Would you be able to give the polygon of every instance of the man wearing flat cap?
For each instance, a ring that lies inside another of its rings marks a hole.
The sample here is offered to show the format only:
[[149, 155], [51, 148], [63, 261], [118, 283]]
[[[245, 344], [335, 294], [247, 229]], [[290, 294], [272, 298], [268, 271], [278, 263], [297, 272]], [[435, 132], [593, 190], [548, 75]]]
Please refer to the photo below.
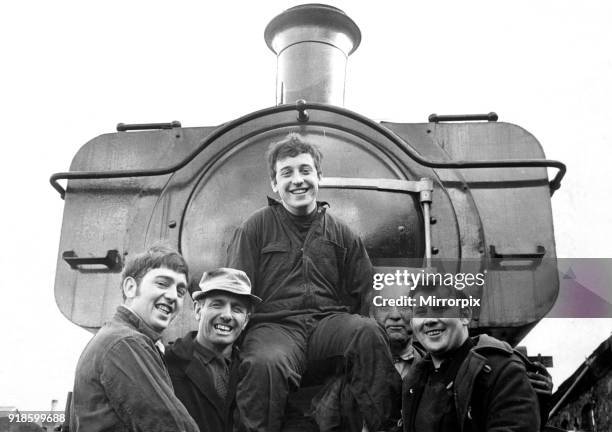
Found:
[[209, 272], [204, 273], [197, 289], [191, 293], [194, 303], [195, 318], [198, 322], [198, 330], [191, 332], [168, 347], [166, 351], [166, 362], [176, 395], [185, 406], [202, 431], [213, 432], [231, 431], [235, 390], [237, 378], [238, 356], [237, 349], [233, 345], [247, 324], [253, 305], [262, 301], [259, 297], [251, 294], [251, 282], [243, 271], [227, 268], [220, 268]]

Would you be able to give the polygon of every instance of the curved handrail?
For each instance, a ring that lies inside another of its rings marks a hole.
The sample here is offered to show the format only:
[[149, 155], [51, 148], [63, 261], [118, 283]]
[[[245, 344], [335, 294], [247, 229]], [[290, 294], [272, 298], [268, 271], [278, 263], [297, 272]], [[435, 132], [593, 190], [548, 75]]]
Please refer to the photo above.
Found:
[[561, 186], [561, 182], [567, 170], [565, 164], [557, 160], [535, 159], [438, 162], [423, 158], [411, 148], [399, 137], [395, 133], [366, 117], [341, 107], [319, 103], [311, 103], [300, 100], [294, 104], [280, 105], [256, 111], [224, 124], [220, 126], [204, 139], [201, 144], [184, 159], [170, 167], [140, 170], [93, 171], [63, 172], [53, 174], [49, 180], [53, 188], [58, 191], [63, 200], [67, 191], [57, 182], [62, 179], [100, 179], [157, 176], [173, 173], [183, 168], [214, 141], [231, 130], [255, 119], [275, 113], [298, 110], [298, 122], [308, 122], [307, 109], [313, 109], [340, 114], [365, 125], [373, 129], [394, 143], [408, 156], [416, 162], [430, 168], [464, 169], [471, 168], [499, 168], [522, 167], [553, 167], [559, 169], [556, 175], [549, 183], [551, 195]]

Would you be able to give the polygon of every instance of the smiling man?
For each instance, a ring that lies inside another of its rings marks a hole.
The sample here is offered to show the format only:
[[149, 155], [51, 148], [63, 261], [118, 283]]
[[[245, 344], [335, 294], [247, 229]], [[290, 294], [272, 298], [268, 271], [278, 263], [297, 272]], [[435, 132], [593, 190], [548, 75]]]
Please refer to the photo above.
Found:
[[124, 268], [121, 285], [124, 302], [111, 320], [102, 327], [85, 348], [77, 365], [72, 401], [70, 430], [74, 432], [119, 431], [178, 431], [195, 432], [199, 429], [176, 396], [161, 353], [161, 335], [181, 309], [187, 290], [188, 267], [181, 255], [169, 248], [157, 246], [131, 258]]
[[199, 289], [193, 292], [195, 317], [198, 322], [198, 330], [189, 333], [183, 338], [179, 339], [166, 350], [166, 360], [176, 396], [181, 400], [202, 431], [213, 432], [231, 431], [237, 368], [238, 364], [238, 351], [232, 346], [247, 325], [253, 305], [261, 301], [258, 297], [251, 294], [251, 284], [245, 272], [229, 268], [220, 268], [203, 274], [199, 285]]
[[257, 307], [241, 347], [241, 361], [236, 399], [242, 427], [248, 431], [276, 432], [281, 429], [288, 393], [299, 386], [305, 372], [320, 377], [339, 372], [344, 392], [331, 391], [337, 380], [329, 380], [328, 385], [315, 399], [314, 418], [320, 431], [343, 430], [361, 430], [364, 422], [370, 430], [376, 430], [393, 415], [394, 402], [399, 401], [400, 382], [392, 363], [384, 332], [373, 320], [355, 313], [362, 310], [362, 299], [372, 288], [372, 267], [363, 243], [346, 225], [327, 212], [327, 204], [317, 202], [318, 188], [322, 173], [320, 150], [297, 134], [289, 134], [285, 139], [271, 145], [268, 155], [268, 167], [272, 190], [280, 196], [280, 202], [269, 198], [269, 205], [253, 214], [238, 227], [228, 247], [227, 266], [245, 271], [253, 284], [253, 292], [263, 299], [263, 303]]
[[491, 432], [495, 431], [534, 432], [539, 430], [540, 420], [536, 395], [528, 379], [523, 361], [514, 354], [512, 348], [506, 343], [486, 335], [469, 338], [468, 328], [471, 317], [471, 309], [463, 307], [429, 306], [422, 299], [434, 296], [438, 299], [464, 299], [464, 294], [453, 287], [425, 287], [415, 290], [416, 305], [413, 310], [412, 326], [415, 336], [428, 353], [423, 359], [412, 367], [404, 380], [402, 417], [405, 431], [426, 431], [450, 432], [458, 431]]

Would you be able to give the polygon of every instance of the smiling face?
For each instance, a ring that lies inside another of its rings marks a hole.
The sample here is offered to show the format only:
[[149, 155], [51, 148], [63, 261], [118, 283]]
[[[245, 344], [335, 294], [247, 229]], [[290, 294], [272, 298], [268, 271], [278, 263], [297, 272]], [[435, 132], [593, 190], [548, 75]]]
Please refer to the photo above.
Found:
[[271, 183], [273, 191], [279, 194], [284, 207], [291, 213], [295, 215], [308, 215], [316, 209], [316, 200], [318, 193], [318, 188], [320, 177], [316, 170], [313, 158], [309, 153], [301, 153], [294, 157], [289, 157], [277, 160], [275, 164], [275, 178]]
[[[408, 345], [412, 342], [412, 337], [413, 333], [410, 326], [411, 310], [409, 306], [372, 306], [371, 311], [371, 316], [380, 324], [384, 327], [390, 342], [392, 351], [399, 353]], [[395, 286], [386, 286], [377, 293], [384, 299], [396, 299], [409, 294], [408, 287]]]
[[217, 292], [213, 291], [205, 297], [195, 302], [195, 316], [199, 323], [198, 332], [196, 339], [201, 345], [206, 346], [220, 353], [225, 353], [237, 339], [248, 323], [249, 317], [249, 300], [242, 296], [234, 295], [219, 291]]
[[[438, 367], [442, 361], [453, 353], [465, 342], [469, 335], [468, 328], [470, 320], [470, 310], [465, 308], [449, 307], [418, 306], [420, 299], [423, 295], [421, 294], [416, 296], [417, 305], [413, 310], [413, 316], [411, 323], [414, 334], [417, 339], [431, 355], [435, 366]], [[444, 298], [438, 292], [438, 298]], [[437, 293], [433, 292], [427, 295], [434, 295]]]
[[164, 267], [149, 270], [141, 279], [140, 284], [132, 277], [127, 277], [123, 282], [123, 289], [126, 299], [126, 305], [154, 330], [159, 333], [166, 329], [175, 316], [180, 312], [187, 290], [186, 275]]

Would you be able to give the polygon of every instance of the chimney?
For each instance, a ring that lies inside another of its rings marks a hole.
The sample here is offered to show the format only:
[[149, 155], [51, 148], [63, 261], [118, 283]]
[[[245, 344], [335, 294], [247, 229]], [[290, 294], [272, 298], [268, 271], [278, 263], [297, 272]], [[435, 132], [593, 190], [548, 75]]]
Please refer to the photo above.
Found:
[[277, 78], [276, 101], [277, 105], [295, 102], [301, 98], [309, 102], [319, 102], [343, 106], [347, 58], [359, 46], [361, 39], [361, 32], [352, 19], [339, 9], [328, 5], [318, 4], [306, 4], [291, 8], [272, 19], [265, 30], [264, 37], [268, 46], [277, 56]]

